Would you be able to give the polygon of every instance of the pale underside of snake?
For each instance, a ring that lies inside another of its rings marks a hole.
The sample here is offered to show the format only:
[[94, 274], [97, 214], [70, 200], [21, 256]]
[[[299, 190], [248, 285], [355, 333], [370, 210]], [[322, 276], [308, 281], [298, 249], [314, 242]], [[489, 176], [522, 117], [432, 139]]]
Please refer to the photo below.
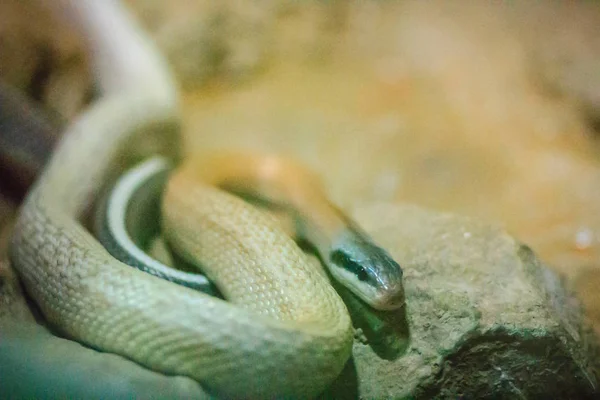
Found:
[[[225, 295], [227, 302], [139, 271], [115, 259], [78, 221], [95, 199], [102, 184], [150, 155], [160, 155], [177, 163], [179, 147], [177, 92], [163, 60], [148, 39], [115, 1], [55, 1], [53, 5], [70, 14], [83, 34], [103, 95], [71, 124], [45, 170], [28, 195], [15, 228], [10, 256], [27, 290], [49, 321], [71, 337], [101, 350], [120, 354], [157, 371], [193, 377], [216, 393], [228, 397], [311, 396], [317, 394], [338, 375], [350, 354], [352, 336], [350, 320], [344, 305], [324, 276], [307, 261], [303, 253], [277, 223], [236, 197], [192, 178], [193, 173], [185, 169], [171, 178], [166, 200], [164, 230], [170, 242], [188, 257], [197, 258], [212, 269], [207, 273]], [[328, 237], [340, 238], [340, 243], [322, 238], [320, 251], [335, 265], [332, 274], [347, 282], [355, 282], [354, 291], [379, 306], [399, 307], [398, 282], [402, 271], [371, 278], [355, 279], [357, 271], [339, 266], [361, 260], [364, 244], [351, 242], [357, 238], [340, 229], [337, 221], [328, 221], [318, 207], [312, 210], [327, 223], [319, 227], [306, 225], [306, 233], [324, 227]], [[369, 285], [369, 279], [384, 279], [383, 286]]]

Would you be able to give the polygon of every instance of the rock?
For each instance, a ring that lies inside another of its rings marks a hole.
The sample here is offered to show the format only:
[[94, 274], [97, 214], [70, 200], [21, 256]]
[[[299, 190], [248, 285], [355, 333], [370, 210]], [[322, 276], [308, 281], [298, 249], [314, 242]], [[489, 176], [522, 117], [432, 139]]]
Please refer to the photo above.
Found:
[[414, 206], [379, 204], [356, 209], [355, 218], [403, 265], [407, 301], [406, 314], [411, 339], [404, 355], [392, 361], [382, 359], [367, 345], [355, 342], [353, 359], [327, 393], [337, 398], [388, 399], [413, 398], [590, 398], [599, 395], [597, 360], [598, 350], [590, 333], [582, 322], [582, 315], [577, 305], [564, 290], [558, 277], [540, 263], [529, 249], [502, 230], [465, 217], [428, 211]]

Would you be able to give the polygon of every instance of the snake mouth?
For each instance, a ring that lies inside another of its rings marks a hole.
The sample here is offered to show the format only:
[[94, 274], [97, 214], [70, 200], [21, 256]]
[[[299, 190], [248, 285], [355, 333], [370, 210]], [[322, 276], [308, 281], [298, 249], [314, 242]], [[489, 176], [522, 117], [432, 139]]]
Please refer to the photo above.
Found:
[[376, 296], [369, 301], [369, 304], [374, 308], [379, 310], [388, 311], [396, 310], [402, 308], [405, 304], [405, 294], [402, 286], [398, 286], [387, 290], [378, 292]]

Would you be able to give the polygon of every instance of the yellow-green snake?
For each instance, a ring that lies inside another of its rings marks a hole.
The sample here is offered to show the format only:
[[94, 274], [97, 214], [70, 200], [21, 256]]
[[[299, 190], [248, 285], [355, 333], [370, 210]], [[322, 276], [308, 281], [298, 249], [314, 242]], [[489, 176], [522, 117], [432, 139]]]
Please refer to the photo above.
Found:
[[[132, 19], [115, 0], [59, 0], [51, 3], [74, 20], [82, 34], [103, 95], [69, 126], [55, 153], [23, 204], [11, 244], [11, 259], [27, 290], [46, 318], [66, 335], [102, 351], [117, 353], [155, 370], [195, 378], [213, 392], [226, 398], [309, 397], [320, 393], [340, 372], [351, 352], [352, 330], [346, 307], [326, 279], [273, 219], [213, 185], [200, 183], [208, 176], [195, 177], [198, 167], [192, 163], [182, 167], [170, 178], [165, 198], [163, 229], [170, 243], [187, 258], [198, 260], [229, 302], [222, 300], [134, 269], [113, 257], [79, 222], [92, 205], [102, 185], [149, 155], [159, 155], [176, 164], [179, 160], [179, 123], [176, 87], [161, 56]], [[306, 231], [316, 232], [316, 245], [332, 275], [373, 306], [392, 309], [401, 305], [401, 269], [341, 212], [332, 217], [319, 204], [314, 221], [325, 221], [324, 225], [306, 224]]]

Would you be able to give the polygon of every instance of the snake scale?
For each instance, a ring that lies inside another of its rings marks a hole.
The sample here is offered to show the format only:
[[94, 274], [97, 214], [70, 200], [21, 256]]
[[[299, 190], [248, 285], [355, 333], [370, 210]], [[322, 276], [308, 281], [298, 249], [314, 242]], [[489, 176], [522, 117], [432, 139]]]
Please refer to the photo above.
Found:
[[[152, 154], [179, 162], [179, 122], [176, 86], [160, 53], [116, 0], [61, 0], [52, 4], [61, 13], [70, 16], [82, 33], [102, 95], [68, 127], [61, 142], [22, 206], [10, 249], [11, 259], [28, 292], [49, 321], [68, 336], [102, 351], [117, 353], [156, 371], [192, 377], [216, 394], [227, 398], [308, 397], [318, 394], [339, 374], [351, 352], [352, 326], [345, 305], [328, 282], [276, 222], [238, 198], [211, 185], [199, 184], [186, 173], [178, 173], [170, 179], [165, 220], [165, 233], [185, 255], [211, 267], [207, 273], [227, 298], [227, 302], [145, 273], [114, 258], [83, 226], [80, 219], [92, 206], [103, 184]], [[377, 248], [353, 234], [334, 253], [352, 266], [356, 266], [353, 254], [359, 258]], [[383, 288], [397, 291], [399, 287], [385, 286], [389, 279], [402, 277], [399, 267], [383, 278]], [[394, 299], [385, 292], [377, 301]]]

